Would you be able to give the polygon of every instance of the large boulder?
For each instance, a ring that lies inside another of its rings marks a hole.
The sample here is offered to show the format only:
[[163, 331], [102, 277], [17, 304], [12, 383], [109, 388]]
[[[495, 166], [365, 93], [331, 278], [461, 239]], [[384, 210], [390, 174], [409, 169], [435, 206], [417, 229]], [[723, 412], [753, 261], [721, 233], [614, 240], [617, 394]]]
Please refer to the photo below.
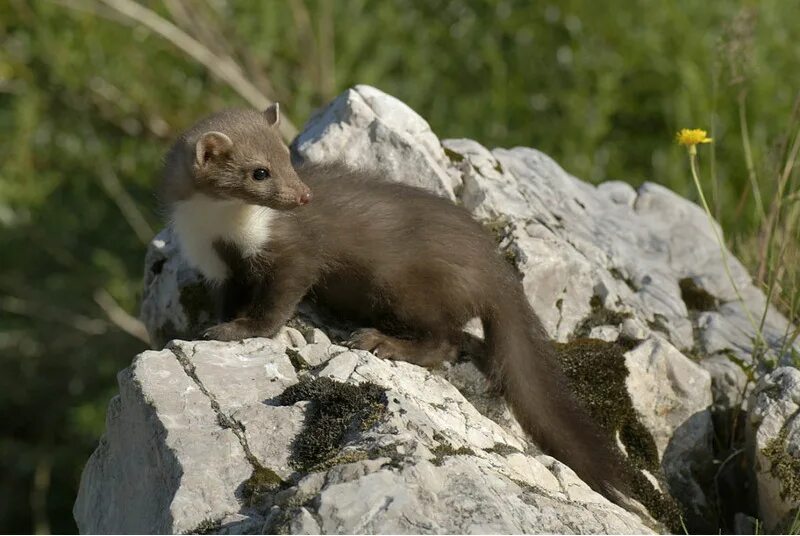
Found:
[[[589, 490], [572, 472], [531, 445], [503, 402], [471, 363], [463, 360], [430, 372], [405, 363], [386, 363], [365, 352], [352, 352], [333, 343], [347, 335], [307, 310], [277, 337], [228, 344], [171, 342], [165, 351], [141, 354], [120, 377], [121, 398], [112, 401], [106, 435], [86, 468], [75, 512], [81, 531], [280, 530], [299, 532], [622, 532], [649, 530], [641, 521]], [[529, 300], [559, 348], [575, 390], [591, 408], [603, 397], [613, 397], [616, 405], [597, 417], [616, 435], [634, 467], [648, 475], [644, 485], [669, 490], [681, 500], [688, 523], [713, 531], [712, 408], [740, 407], [744, 396], [743, 365], [751, 364], [755, 336], [743, 307], [760, 315], [767, 302], [738, 261], [728, 254], [743, 305], [725, 274], [711, 224], [699, 207], [657, 184], [646, 183], [636, 190], [621, 181], [593, 186], [570, 175], [543, 153], [527, 148], [488, 150], [473, 140], [438, 140], [426, 122], [403, 103], [371, 87], [358, 86], [344, 93], [313, 118], [291, 146], [296, 162], [342, 160], [352, 165], [382, 170], [388, 179], [424, 187], [465, 207], [495, 235], [499, 248], [520, 273]], [[213, 319], [214, 297], [181, 257], [169, 227], [153, 240], [146, 259], [142, 317], [158, 348], [174, 337], [191, 338]], [[352, 396], [365, 403], [346, 416], [353, 425], [322, 445], [310, 434], [327, 399]], [[780, 362], [790, 358], [779, 351], [787, 321], [769, 306], [763, 331], [767, 354]], [[652, 514], [673, 525], [667, 496], [645, 504]], [[149, 464], [143, 480], [134, 479], [137, 464]], [[109, 497], [126, 497], [126, 506], [108, 504]], [[158, 477], [163, 490], [148, 493]], [[228, 457], [214, 455], [227, 444]], [[182, 379], [175, 361], [192, 382]]]
[[370, 86], [360, 85], [345, 92], [312, 119], [293, 145], [294, 153], [300, 160], [318, 162], [333, 159], [343, 161], [354, 167], [366, 167], [370, 169], [379, 169], [392, 180], [426, 188], [442, 196], [455, 200], [455, 192], [460, 186], [461, 180], [457, 173], [448, 172], [451, 165], [440, 142], [426, 121], [401, 101]]

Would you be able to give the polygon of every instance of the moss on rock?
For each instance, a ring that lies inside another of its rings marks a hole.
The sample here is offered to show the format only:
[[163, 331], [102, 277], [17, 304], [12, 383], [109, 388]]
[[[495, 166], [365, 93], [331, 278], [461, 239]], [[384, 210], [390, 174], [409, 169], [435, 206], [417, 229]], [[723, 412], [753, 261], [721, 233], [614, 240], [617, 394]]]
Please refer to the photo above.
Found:
[[590, 300], [591, 313], [580, 323], [573, 333], [573, 338], [578, 339], [587, 337], [594, 327], [609, 325], [619, 325], [627, 319], [631, 317], [630, 313], [614, 311], [607, 309], [603, 304], [601, 298], [595, 295]]
[[681, 296], [686, 306], [689, 311], [712, 311], [717, 309], [719, 304], [716, 298], [700, 286], [691, 278], [684, 278], [679, 281], [679, 285], [681, 292]]
[[511, 223], [510, 219], [505, 216], [501, 216], [491, 219], [486, 219], [481, 222], [484, 227], [495, 239], [498, 244], [506, 238], [507, 234], [507, 228]]
[[626, 381], [628, 370], [625, 364], [624, 349], [617, 344], [595, 339], [582, 338], [557, 346], [564, 370], [574, 391], [600, 426], [611, 434], [619, 432], [629, 456], [637, 465], [650, 470], [658, 470], [659, 462], [655, 441], [646, 429], [639, 421], [626, 387]]
[[618, 268], [613, 267], [609, 269], [610, 274], [616, 279], [624, 282], [633, 292], [639, 291], [634, 282], [630, 277], [626, 277]]
[[193, 529], [184, 534], [212, 534], [216, 532], [221, 529], [222, 525], [220, 520], [216, 519], [209, 519], [204, 520]]
[[275, 492], [285, 485], [283, 479], [275, 472], [256, 463], [250, 477], [243, 483], [242, 494], [247, 504], [252, 505], [257, 504], [265, 494]]
[[457, 152], [451, 149], [444, 147], [445, 154], [451, 162], [459, 163], [465, 160], [464, 156]]
[[325, 471], [339, 465], [354, 463], [368, 459], [370, 459], [370, 455], [368, 452], [359, 450], [351, 450], [339, 453], [308, 469], [311, 472]]
[[787, 449], [787, 432], [784, 428], [776, 437], [769, 441], [761, 453], [770, 461], [771, 465], [769, 470], [770, 474], [778, 480], [781, 484], [781, 498], [786, 501], [792, 502], [796, 502], [800, 501], [800, 457], [791, 455]]
[[669, 336], [668, 319], [663, 315], [655, 312], [653, 321], [647, 321], [648, 326], [654, 331], [656, 331]]
[[441, 466], [444, 462], [445, 458], [452, 456], [463, 455], [474, 455], [474, 451], [466, 447], [455, 448], [448, 443], [444, 442], [441, 443], [430, 451], [434, 454], [434, 458], [430, 461], [437, 466]]
[[286, 389], [277, 399], [281, 405], [291, 405], [299, 401], [307, 400], [312, 403], [307, 412], [305, 426], [302, 432], [296, 437], [290, 462], [296, 469], [306, 471], [314, 470], [335, 457], [342, 447], [348, 433], [367, 430], [372, 426], [385, 414], [387, 402], [384, 389], [374, 384], [366, 382], [357, 385], [337, 382], [329, 378], [306, 379]]
[[285, 353], [289, 359], [292, 365], [295, 369], [299, 371], [306, 370], [309, 368], [306, 362], [300, 357], [300, 353], [297, 349], [290, 347], [285, 348]]
[[512, 244], [507, 244], [504, 248], [502, 244], [509, 234], [511, 221], [505, 216], [501, 216], [491, 219], [486, 219], [481, 222], [484, 227], [493, 237], [499, 249], [499, 253], [509, 264], [516, 271], [520, 261], [520, 257], [518, 249]]
[[657, 448], [652, 436], [638, 418], [626, 386], [626, 379], [629, 373], [625, 363], [624, 353], [629, 349], [622, 345], [595, 339], [580, 338], [567, 343], [557, 344], [556, 348], [572, 390], [604, 431], [613, 439], [618, 435], [628, 455], [626, 464], [634, 498], [640, 501], [655, 518], [673, 530], [681, 530], [680, 509], [670, 495], [660, 493], [640, 471], [644, 469], [659, 477], [660, 465]]
[[498, 454], [502, 456], [507, 456], [511, 454], [517, 454], [522, 452], [520, 450], [509, 445], [502, 443], [496, 443], [491, 447], [484, 450], [489, 453], [494, 453]]

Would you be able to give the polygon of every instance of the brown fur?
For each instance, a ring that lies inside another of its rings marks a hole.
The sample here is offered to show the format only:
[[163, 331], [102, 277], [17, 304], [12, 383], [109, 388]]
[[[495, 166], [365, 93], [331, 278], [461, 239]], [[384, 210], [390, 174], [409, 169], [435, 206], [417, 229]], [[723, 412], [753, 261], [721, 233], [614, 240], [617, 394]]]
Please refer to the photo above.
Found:
[[[480, 364], [505, 397], [523, 427], [544, 450], [571, 466], [586, 483], [611, 498], [616, 498], [612, 488], [625, 492], [616, 451], [570, 392], [551, 344], [526, 298], [516, 273], [497, 252], [493, 239], [464, 209], [420, 189], [384, 181], [373, 173], [334, 166], [309, 166], [288, 172], [288, 152], [271, 141], [251, 138], [239, 149], [239, 161], [248, 161], [251, 152], [276, 163], [285, 173], [274, 180], [287, 183], [276, 187], [296, 188], [300, 179], [314, 193], [314, 200], [306, 206], [280, 212], [272, 222], [271, 238], [258, 255], [244, 259], [231, 244], [217, 243], [215, 248], [232, 271], [227, 284], [227, 313], [232, 319], [205, 332], [208, 338], [227, 340], [273, 335], [291, 317], [302, 298], [308, 295], [331, 310], [368, 328], [353, 334], [352, 345], [374, 351], [380, 356], [429, 366], [455, 358], [465, 322], [478, 316], [484, 324], [486, 361]], [[247, 138], [250, 126], [234, 123], [225, 126]], [[220, 195], [239, 195], [248, 200], [251, 194], [237, 194], [230, 180]], [[190, 141], [207, 129], [208, 124], [191, 130]], [[213, 178], [183, 179], [213, 185]], [[223, 168], [235, 176], [232, 163]]]

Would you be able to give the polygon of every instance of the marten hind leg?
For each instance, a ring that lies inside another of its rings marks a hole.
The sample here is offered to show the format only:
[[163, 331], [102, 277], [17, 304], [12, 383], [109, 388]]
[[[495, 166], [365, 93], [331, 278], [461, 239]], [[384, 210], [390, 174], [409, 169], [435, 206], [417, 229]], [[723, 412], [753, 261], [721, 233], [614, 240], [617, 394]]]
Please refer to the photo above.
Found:
[[361, 329], [354, 332], [348, 342], [350, 347], [369, 351], [382, 358], [405, 361], [429, 368], [445, 361], [453, 361], [458, 357], [459, 349], [459, 342], [446, 337], [434, 337], [416, 340], [402, 339], [385, 334], [375, 329]]

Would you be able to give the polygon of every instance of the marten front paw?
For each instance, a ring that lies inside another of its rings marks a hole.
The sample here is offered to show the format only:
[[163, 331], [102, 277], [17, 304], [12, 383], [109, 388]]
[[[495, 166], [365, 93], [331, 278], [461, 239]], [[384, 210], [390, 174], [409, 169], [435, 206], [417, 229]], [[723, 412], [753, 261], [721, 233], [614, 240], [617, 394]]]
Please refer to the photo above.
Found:
[[350, 338], [345, 344], [351, 348], [365, 350], [371, 352], [378, 357], [389, 359], [395, 359], [399, 358], [398, 353], [394, 347], [393, 340], [376, 329], [366, 328], [354, 331]]
[[203, 333], [202, 337], [207, 340], [230, 341], [235, 341], [253, 337], [260, 336], [259, 332], [250, 322], [245, 319], [238, 319], [233, 321], [219, 324], [208, 329]]

